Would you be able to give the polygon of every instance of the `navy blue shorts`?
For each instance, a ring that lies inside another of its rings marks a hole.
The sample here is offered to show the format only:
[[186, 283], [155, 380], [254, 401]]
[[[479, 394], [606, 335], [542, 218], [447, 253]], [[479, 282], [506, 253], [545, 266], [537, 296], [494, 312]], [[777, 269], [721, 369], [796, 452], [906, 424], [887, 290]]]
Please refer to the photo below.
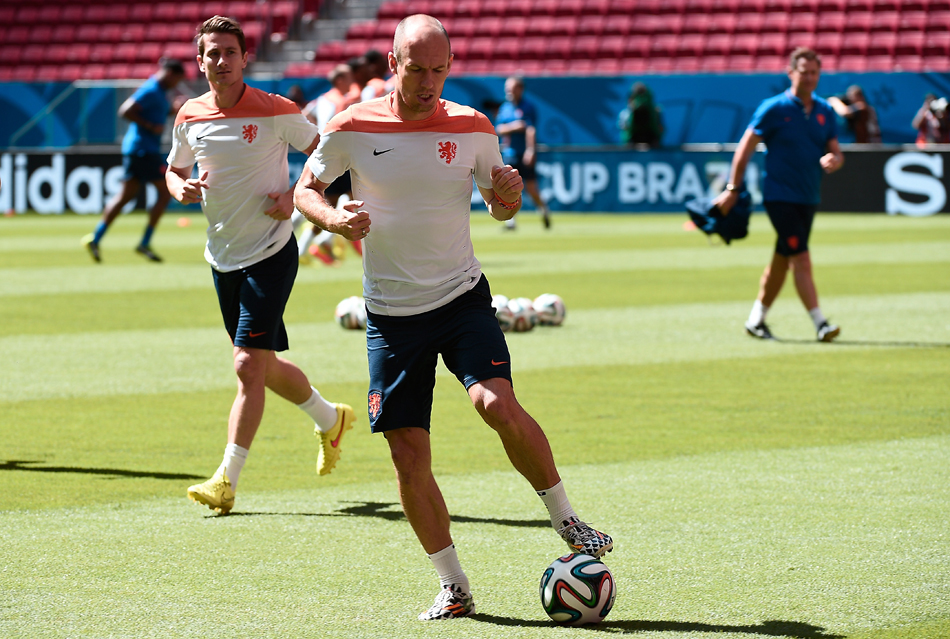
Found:
[[483, 275], [474, 288], [442, 307], [425, 313], [409, 316], [385, 316], [367, 313], [367, 342], [370, 383], [368, 398], [368, 414], [372, 432], [377, 433], [405, 427], [419, 427], [429, 430], [436, 374], [437, 357], [441, 354], [444, 363], [467, 389], [474, 383], [494, 378], [511, 379], [510, 357], [506, 342], [495, 315], [488, 281]]
[[775, 201], [763, 202], [769, 217], [778, 235], [775, 252], [786, 257], [792, 256], [808, 251], [808, 244], [813, 221], [817, 206], [813, 205]]
[[166, 169], [165, 156], [159, 153], [144, 153], [146, 154], [123, 155], [123, 180], [128, 181], [135, 179], [141, 182], [150, 183], [160, 180], [164, 182]]
[[284, 351], [289, 348], [287, 335], [282, 316], [292, 290], [298, 267], [297, 243], [293, 236], [277, 254], [246, 268], [230, 272], [220, 272], [212, 269], [220, 307], [226, 328], [235, 346], [277, 351]]

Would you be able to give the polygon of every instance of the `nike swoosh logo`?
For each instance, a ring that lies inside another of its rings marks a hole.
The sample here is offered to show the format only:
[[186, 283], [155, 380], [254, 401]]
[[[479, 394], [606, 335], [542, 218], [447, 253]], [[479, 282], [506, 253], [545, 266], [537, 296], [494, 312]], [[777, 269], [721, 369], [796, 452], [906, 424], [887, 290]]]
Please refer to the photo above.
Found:
[[391, 151], [395, 148], [391, 148], [383, 151], [378, 151], [374, 148], [373, 154], [374, 156], [378, 156]]
[[331, 446], [334, 448], [338, 447], [340, 441], [344, 432], [344, 425], [341, 421], [340, 431], [335, 439], [330, 442]]
[[491, 363], [493, 366], [497, 366], [509, 363], [508, 361], [504, 361], [496, 362], [496, 361], [492, 359]]
[[257, 333], [251, 332], [249, 332], [248, 335], [251, 338], [253, 338], [261, 336], [267, 333], [266, 332], [266, 331]]

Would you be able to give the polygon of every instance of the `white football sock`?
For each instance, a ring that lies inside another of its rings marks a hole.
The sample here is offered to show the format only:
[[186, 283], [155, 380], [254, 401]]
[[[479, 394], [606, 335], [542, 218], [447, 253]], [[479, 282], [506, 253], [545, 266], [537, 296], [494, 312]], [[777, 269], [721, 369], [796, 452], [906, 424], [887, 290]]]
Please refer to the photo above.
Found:
[[337, 413], [335, 404], [331, 404], [324, 399], [316, 389], [311, 386], [312, 392], [311, 397], [303, 403], [296, 405], [311, 417], [320, 431], [325, 433], [332, 429], [337, 419]]
[[299, 210], [295, 208], [291, 218], [292, 223], [295, 234], [299, 229], [306, 219], [303, 215]]
[[816, 307], [808, 311], [813, 321], [817, 330], [821, 325], [827, 321], [820, 308], [821, 307]]
[[543, 491], [537, 491], [538, 496], [542, 499], [550, 515], [552, 526], [557, 530], [563, 527], [563, 522], [576, 515], [566, 495], [566, 491], [561, 480], [555, 486]]
[[298, 256], [302, 256], [306, 255], [310, 246], [318, 232], [312, 224], [309, 224], [304, 230], [298, 245]]
[[248, 456], [249, 450], [232, 443], [230, 443], [226, 446], [223, 461], [218, 471], [225, 471], [231, 484], [231, 488], [236, 491], [239, 477]]
[[761, 300], [756, 300], [753, 305], [752, 309], [749, 316], [748, 323], [751, 326], [756, 326], [763, 322], [769, 309], [769, 307], [762, 304]]
[[454, 544], [453, 544], [434, 554], [427, 555], [432, 562], [439, 576], [440, 584], [443, 588], [448, 585], [454, 586], [461, 590], [464, 594], [470, 594], [470, 587], [468, 579], [461, 567]]

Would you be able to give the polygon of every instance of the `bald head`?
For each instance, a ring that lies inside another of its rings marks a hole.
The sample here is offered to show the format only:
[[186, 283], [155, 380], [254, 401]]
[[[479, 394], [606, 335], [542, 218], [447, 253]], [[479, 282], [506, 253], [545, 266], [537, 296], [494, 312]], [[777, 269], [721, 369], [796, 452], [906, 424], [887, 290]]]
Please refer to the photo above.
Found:
[[442, 23], [434, 17], [423, 14], [415, 14], [405, 18], [397, 25], [394, 36], [393, 51], [397, 63], [403, 60], [406, 48], [418, 42], [424, 42], [432, 38], [443, 38], [451, 51], [449, 36]]

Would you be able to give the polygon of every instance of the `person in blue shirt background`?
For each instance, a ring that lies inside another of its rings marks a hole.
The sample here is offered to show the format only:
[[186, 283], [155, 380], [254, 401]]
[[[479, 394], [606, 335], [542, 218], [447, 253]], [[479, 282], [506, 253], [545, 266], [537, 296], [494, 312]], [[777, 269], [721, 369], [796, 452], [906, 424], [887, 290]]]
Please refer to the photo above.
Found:
[[152, 183], [157, 190], [158, 197], [149, 211], [149, 220], [141, 241], [135, 251], [151, 261], [160, 262], [161, 258], [150, 249], [150, 240], [161, 216], [169, 203], [170, 197], [165, 181], [165, 157], [160, 148], [162, 134], [169, 115], [177, 112], [184, 100], [176, 97], [174, 104], [170, 103], [167, 93], [175, 88], [184, 77], [184, 68], [179, 60], [164, 57], [159, 63], [159, 71], [143, 83], [119, 108], [118, 115], [131, 122], [123, 139], [122, 148], [124, 173], [122, 190], [109, 201], [104, 209], [101, 219], [94, 232], [85, 236], [81, 241], [96, 262], [101, 262], [99, 245], [108, 228], [126, 204], [136, 198], [143, 183]]
[[772, 333], [765, 322], [766, 314], [781, 290], [787, 274], [791, 269], [798, 294], [814, 323], [819, 341], [830, 342], [840, 334], [840, 328], [828, 322], [820, 308], [812, 271], [808, 242], [814, 217], [820, 198], [820, 185], [823, 174], [837, 171], [845, 163], [837, 138], [835, 110], [828, 103], [814, 93], [820, 77], [821, 58], [811, 49], [798, 48], [791, 52], [788, 73], [792, 86], [783, 93], [763, 101], [754, 113], [752, 120], [736, 148], [726, 189], [712, 201], [726, 215], [738, 199], [746, 168], [760, 141], [766, 145], [764, 189], [764, 204], [770, 220], [778, 235], [773, 259], [762, 274], [759, 293], [745, 327], [748, 334], [757, 338], [772, 339]]
[[[501, 105], [495, 118], [496, 131], [499, 136], [503, 161], [517, 170], [523, 179], [525, 191], [529, 193], [536, 207], [542, 215], [542, 222], [545, 228], [551, 228], [550, 212], [539, 192], [535, 169], [536, 151], [536, 110], [532, 103], [524, 99], [524, 81], [518, 77], [509, 77], [505, 83], [506, 101]], [[506, 228], [515, 229], [515, 222], [512, 218], [506, 222]]]

